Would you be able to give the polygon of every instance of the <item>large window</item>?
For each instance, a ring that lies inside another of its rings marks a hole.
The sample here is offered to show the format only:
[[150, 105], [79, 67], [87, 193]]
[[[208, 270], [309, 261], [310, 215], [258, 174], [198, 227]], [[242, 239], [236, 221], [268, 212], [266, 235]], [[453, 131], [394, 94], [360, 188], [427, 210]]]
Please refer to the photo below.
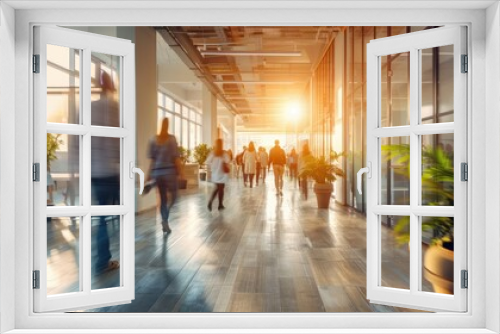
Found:
[[202, 125], [202, 116], [199, 110], [185, 104], [180, 101], [176, 100], [167, 94], [161, 91], [158, 91], [158, 132], [160, 130], [162, 119], [165, 117], [169, 118], [169, 132], [177, 138], [179, 145], [191, 150], [202, 142], [202, 133], [201, 129]]

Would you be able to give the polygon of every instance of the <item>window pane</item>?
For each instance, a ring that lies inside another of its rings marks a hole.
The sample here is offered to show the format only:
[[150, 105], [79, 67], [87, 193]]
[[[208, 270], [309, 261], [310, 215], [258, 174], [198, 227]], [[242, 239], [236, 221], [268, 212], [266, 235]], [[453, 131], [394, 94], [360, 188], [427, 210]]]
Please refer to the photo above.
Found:
[[186, 119], [182, 119], [182, 146], [187, 147], [188, 147], [188, 139], [189, 141], [188, 132], [188, 122]]
[[410, 153], [409, 137], [403, 137], [381, 138], [381, 205], [410, 205], [409, 161]]
[[51, 45], [47, 45], [47, 121], [57, 123], [79, 124], [80, 98], [80, 50], [71, 49], [66, 47]]
[[52, 295], [80, 291], [80, 282], [79, 278], [80, 270], [80, 246], [79, 237], [80, 217], [58, 217], [56, 218], [47, 218], [47, 294]]
[[95, 65], [96, 77], [92, 83], [91, 125], [104, 126], [120, 127], [120, 57], [116, 56], [92, 52], [92, 61]]
[[182, 115], [183, 117], [188, 119], [189, 117], [189, 109], [185, 106], [183, 104], [182, 109]]
[[196, 127], [194, 123], [189, 123], [189, 134], [190, 140], [189, 149], [194, 149], [196, 140]]
[[197, 114], [195, 110], [190, 110], [190, 120], [194, 122], [198, 121], [197, 120]]
[[409, 228], [410, 216], [381, 216], [381, 234], [381, 278], [380, 285], [386, 287], [405, 289], [409, 289], [410, 261], [409, 240], [410, 242]]
[[91, 175], [92, 181], [91, 185], [92, 195], [92, 205], [120, 205], [120, 157], [121, 159], [120, 138], [95, 137], [91, 137]]
[[176, 137], [177, 138], [181, 138], [181, 121], [180, 117], [176, 116], [175, 117], [175, 125], [174, 134]]
[[92, 218], [91, 230], [92, 240], [92, 277], [91, 290], [116, 287], [120, 287], [120, 269], [118, 268], [120, 261], [120, 232], [121, 216], [98, 216]]
[[55, 134], [47, 133], [47, 206], [72, 205], [80, 205], [79, 197], [80, 163], [80, 137], [75, 135]]
[[177, 103], [175, 103], [175, 113], [180, 114], [181, 112], [181, 105]]
[[427, 237], [428, 240], [423, 239], [421, 244], [422, 246], [422, 262], [423, 266], [422, 273], [422, 286], [421, 291], [432, 292], [444, 294], [453, 294], [454, 280], [454, 250], [453, 243], [454, 221], [453, 217], [423, 217], [421, 226], [423, 238]]
[[423, 124], [434, 123], [453, 122], [454, 116], [454, 82], [453, 45], [426, 49], [421, 50], [422, 76], [422, 88], [421, 115]]
[[196, 146], [202, 143], [202, 130], [201, 126], [198, 125], [197, 128], [197, 141], [195, 145]]
[[409, 87], [410, 89], [409, 66], [410, 56], [409, 52], [395, 54], [381, 57], [381, 126], [385, 127], [409, 125]]
[[422, 135], [422, 205], [450, 206], [454, 206], [454, 163], [453, 159], [454, 149], [454, 134], [441, 134], [439, 135]]
[[174, 101], [169, 97], [165, 95], [165, 106], [168, 110], [173, 112], [174, 110], [173, 105]]
[[158, 106], [166, 107], [165, 106], [164, 95], [162, 93], [158, 92], [157, 94], [158, 102]]

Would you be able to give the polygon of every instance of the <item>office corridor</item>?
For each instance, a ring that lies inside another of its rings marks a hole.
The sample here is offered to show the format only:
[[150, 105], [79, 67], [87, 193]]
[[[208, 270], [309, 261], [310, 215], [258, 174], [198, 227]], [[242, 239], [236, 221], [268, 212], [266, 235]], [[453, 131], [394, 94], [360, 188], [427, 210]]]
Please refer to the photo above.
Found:
[[[129, 304], [86, 310], [93, 312], [398, 312], [411, 310], [370, 304], [365, 298], [366, 262], [365, 257], [366, 233], [364, 216], [332, 202], [330, 210], [318, 210], [312, 188], [308, 201], [301, 198], [298, 188], [289, 181], [285, 182], [284, 197], [275, 196], [273, 177], [269, 177], [265, 185], [251, 188], [244, 187], [241, 180], [232, 180], [227, 186], [225, 205], [227, 210], [208, 212], [206, 205], [211, 183], [201, 182], [200, 188], [184, 190], [171, 215], [172, 234], [164, 235], [155, 212], [151, 211], [137, 215], [136, 223], [136, 299]], [[407, 284], [398, 269], [407, 270], [398, 260], [389, 266], [394, 272], [394, 281], [388, 283], [395, 286]], [[118, 282], [118, 271], [109, 271], [100, 280]], [[405, 247], [395, 250], [405, 257]]]

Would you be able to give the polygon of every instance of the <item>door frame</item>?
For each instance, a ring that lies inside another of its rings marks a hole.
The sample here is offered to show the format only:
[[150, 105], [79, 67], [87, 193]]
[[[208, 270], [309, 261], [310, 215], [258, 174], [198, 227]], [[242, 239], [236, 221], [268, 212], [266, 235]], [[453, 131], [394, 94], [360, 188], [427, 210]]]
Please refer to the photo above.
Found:
[[[486, 267], [482, 259], [486, 253], [485, 241], [489, 241], [488, 249], [498, 253], [499, 247], [491, 242], [498, 236], [492, 233], [490, 239], [485, 239], [486, 230], [498, 233], [498, 228], [486, 224], [484, 203], [486, 199], [484, 170], [473, 166], [483, 166], [486, 159], [484, 152], [485, 138], [484, 134], [486, 109], [485, 90], [488, 104], [494, 106], [494, 97], [500, 85], [497, 73], [498, 65], [493, 66], [494, 71], [485, 72], [485, 39], [489, 48], [494, 48], [493, 55], [498, 55], [498, 40], [491, 40], [499, 34], [498, 8], [491, 9], [488, 20], [496, 24], [488, 34], [483, 27], [487, 17], [485, 10], [424, 10], [385, 10], [381, 4], [377, 15], [373, 15], [373, 10], [319, 9], [314, 10], [314, 22], [310, 20], [311, 12], [298, 9], [282, 10], [267, 10], [263, 16], [263, 10], [241, 11], [228, 9], [211, 11], [209, 17], [206, 10], [199, 8], [186, 10], [178, 9], [144, 11], [130, 10], [118, 10], [107, 16], [104, 23], [96, 10], [65, 10], [55, 11], [33, 10], [20, 11], [16, 13], [16, 61], [16, 81], [15, 110], [16, 145], [12, 149], [18, 152], [30, 152], [30, 145], [32, 128], [31, 107], [25, 97], [27, 92], [32, 97], [29, 69], [31, 50], [31, 33], [33, 24], [88, 25], [122, 25], [149, 26], [165, 24], [180, 25], [270, 24], [297, 25], [358, 25], [359, 21], [366, 25], [393, 25], [444, 24], [461, 23], [469, 26], [469, 54], [471, 58], [469, 82], [469, 133], [478, 134], [468, 144], [471, 153], [469, 203], [469, 221], [476, 222], [471, 244], [468, 244], [470, 276], [469, 299], [471, 303], [468, 313], [459, 315], [446, 313], [425, 315], [426, 324], [419, 323], [422, 314], [345, 314], [271, 315], [253, 314], [249, 315], [231, 314], [225, 315], [215, 314], [194, 316], [199, 328], [252, 328], [261, 320], [267, 328], [298, 327], [303, 328], [306, 321], [308, 328], [331, 328], [334, 319], [336, 328], [349, 328], [353, 315], [362, 322], [366, 328], [403, 328], [410, 322], [412, 327], [459, 328], [496, 328], [495, 318], [486, 319], [486, 302], [492, 317], [498, 314], [498, 290], [493, 283], [498, 280], [499, 258], [493, 258], [492, 274], [486, 281]], [[117, 328], [147, 317], [149, 327], [162, 328], [166, 316], [174, 327], [193, 327], [193, 315], [106, 315], [71, 315], [65, 314], [35, 315], [31, 313], [30, 265], [5, 266], [14, 263], [2, 261], [0, 270], [4, 273], [12, 270], [14, 277], [27, 277], [16, 280], [15, 299], [15, 328], [51, 328], [72, 325], [77, 328], [88, 328], [88, 320], [93, 318], [93, 325], [103, 328]], [[30, 154], [19, 154], [15, 154], [16, 179], [15, 215], [16, 219], [16, 240], [14, 245], [2, 232], [0, 239], [15, 248], [16, 260], [28, 257], [33, 240], [25, 237], [30, 235], [32, 213], [26, 211], [26, 192], [30, 193], [32, 186], [29, 180]], [[492, 294], [485, 294], [484, 283], [492, 290]], [[498, 184], [499, 176], [495, 175], [493, 184]], [[493, 64], [493, 56], [489, 55], [488, 64]], [[472, 123], [471, 114], [476, 115], [476, 120]], [[486, 87], [486, 80], [490, 82], [491, 86]], [[491, 200], [498, 199], [496, 193]], [[6, 80], [2, 78], [2, 88]], [[499, 216], [497, 212], [493, 211], [495, 217]]]

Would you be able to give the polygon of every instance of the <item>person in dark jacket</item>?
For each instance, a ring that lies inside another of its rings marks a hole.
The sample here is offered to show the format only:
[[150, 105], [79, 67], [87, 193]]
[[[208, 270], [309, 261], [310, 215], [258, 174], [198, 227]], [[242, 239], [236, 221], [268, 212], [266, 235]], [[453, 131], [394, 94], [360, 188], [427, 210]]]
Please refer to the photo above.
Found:
[[279, 145], [279, 140], [275, 140], [275, 146], [270, 150], [269, 157], [269, 167], [272, 163], [275, 180], [276, 195], [283, 195], [282, 191], [283, 187], [283, 176], [285, 167], [287, 160], [285, 152]]

